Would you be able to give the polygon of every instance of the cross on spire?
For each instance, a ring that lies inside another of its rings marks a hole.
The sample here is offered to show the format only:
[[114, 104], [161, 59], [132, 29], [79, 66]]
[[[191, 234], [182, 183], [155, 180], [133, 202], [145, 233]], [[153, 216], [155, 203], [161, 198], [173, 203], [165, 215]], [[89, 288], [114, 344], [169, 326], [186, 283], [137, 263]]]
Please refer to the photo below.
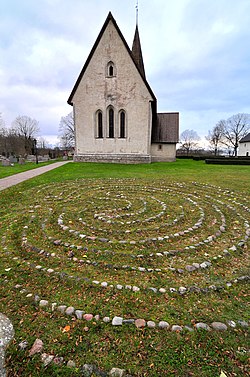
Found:
[[136, 2], [136, 8], [135, 6], [136, 10], [136, 25], [138, 25], [138, 13], [139, 7], [138, 0]]

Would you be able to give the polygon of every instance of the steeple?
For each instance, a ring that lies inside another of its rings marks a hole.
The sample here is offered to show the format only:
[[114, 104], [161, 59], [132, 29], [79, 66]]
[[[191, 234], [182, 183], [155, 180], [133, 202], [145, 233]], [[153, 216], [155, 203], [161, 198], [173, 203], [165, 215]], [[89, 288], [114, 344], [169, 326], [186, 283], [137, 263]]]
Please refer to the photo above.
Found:
[[136, 26], [134, 38], [132, 48], [132, 54], [136, 63], [138, 67], [140, 72], [144, 79], [146, 78], [145, 73], [143, 59], [140, 41], [138, 26], [138, 3], [137, 1], [136, 12]]

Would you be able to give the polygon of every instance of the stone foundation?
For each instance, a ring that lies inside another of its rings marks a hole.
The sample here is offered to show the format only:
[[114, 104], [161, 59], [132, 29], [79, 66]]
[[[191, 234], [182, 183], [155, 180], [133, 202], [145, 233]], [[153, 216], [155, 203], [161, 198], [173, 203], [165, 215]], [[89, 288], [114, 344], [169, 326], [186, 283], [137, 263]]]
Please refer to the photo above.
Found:
[[150, 155], [128, 154], [83, 154], [81, 155], [75, 155], [74, 157], [74, 161], [77, 162], [90, 162], [115, 163], [132, 164], [147, 163], [151, 163], [151, 157]]

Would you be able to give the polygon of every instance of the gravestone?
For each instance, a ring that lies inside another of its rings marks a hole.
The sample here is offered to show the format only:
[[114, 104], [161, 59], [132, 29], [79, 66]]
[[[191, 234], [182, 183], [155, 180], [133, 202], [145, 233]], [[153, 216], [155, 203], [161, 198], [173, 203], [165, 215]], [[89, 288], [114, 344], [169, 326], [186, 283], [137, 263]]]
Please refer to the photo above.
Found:
[[17, 163], [17, 158], [13, 156], [10, 156], [9, 159], [10, 163]]
[[5, 350], [10, 342], [14, 336], [14, 330], [13, 326], [11, 322], [4, 314], [0, 313], [0, 377], [6, 377], [5, 362]]
[[20, 165], [24, 165], [25, 163], [25, 159], [23, 158], [19, 158], [19, 163]]
[[6, 159], [2, 160], [2, 166], [11, 166], [11, 163], [9, 159]]

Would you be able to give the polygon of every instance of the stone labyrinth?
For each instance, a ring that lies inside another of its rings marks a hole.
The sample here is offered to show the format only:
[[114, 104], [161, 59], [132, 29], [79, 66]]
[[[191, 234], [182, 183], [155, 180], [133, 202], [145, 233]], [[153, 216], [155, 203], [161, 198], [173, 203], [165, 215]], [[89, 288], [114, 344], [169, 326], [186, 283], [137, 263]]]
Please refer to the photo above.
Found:
[[[247, 252], [249, 248], [250, 224], [249, 198], [215, 186], [196, 183], [173, 183], [165, 181], [155, 183], [130, 179], [118, 180], [80, 180], [44, 186], [29, 190], [23, 203], [4, 220], [7, 230], [3, 240], [5, 253], [10, 257], [11, 263], [9, 270], [15, 265], [21, 275], [23, 267], [29, 270], [30, 284], [22, 282], [14, 287], [27, 297], [32, 297], [43, 306], [57, 307], [61, 312], [81, 318], [85, 314], [88, 321], [92, 316], [109, 319], [109, 315], [121, 325], [123, 317], [143, 318], [143, 311], [147, 306], [148, 297], [157, 297], [157, 306], [153, 307], [154, 319], [160, 321], [165, 318], [162, 310], [168, 297], [189, 297], [196, 294], [208, 295], [212, 292], [228, 290], [239, 284], [245, 284], [248, 279], [247, 272]], [[39, 286], [39, 276], [48, 281], [58, 278], [60, 282], [54, 290]], [[134, 300], [135, 296], [140, 298], [141, 310], [137, 313], [127, 308], [126, 303]], [[107, 296], [119, 297], [120, 303], [109, 312], [111, 305]], [[79, 288], [67, 295], [65, 287], [74, 281]], [[86, 293], [83, 302], [79, 291]], [[145, 320], [150, 321], [150, 314], [146, 313]], [[124, 301], [124, 307], [118, 307]]]

